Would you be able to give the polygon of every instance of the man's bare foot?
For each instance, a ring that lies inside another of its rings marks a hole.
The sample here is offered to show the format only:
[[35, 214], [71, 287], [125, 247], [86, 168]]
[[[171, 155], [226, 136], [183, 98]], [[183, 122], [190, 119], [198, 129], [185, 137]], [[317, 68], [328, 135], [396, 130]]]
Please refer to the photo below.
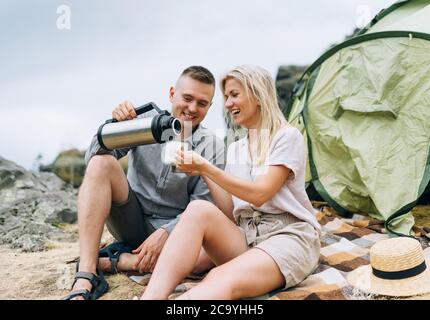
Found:
[[[96, 300], [108, 291], [109, 286], [104, 277], [102, 272], [97, 268], [96, 272], [84, 271], [79, 266], [79, 271], [75, 275], [75, 281], [73, 287], [71, 291], [68, 295], [64, 297], [64, 300]], [[90, 266], [89, 268], [84, 268], [84, 270], [93, 270]]]
[[[120, 254], [117, 266], [117, 268], [118, 272], [135, 271], [134, 265], [136, 264], [138, 258], [138, 254], [125, 253], [127, 252]], [[101, 271], [105, 273], [111, 273], [111, 270], [112, 264], [108, 257], [101, 257], [103, 258], [99, 258], [99, 263], [98, 265]]]
[[[77, 280], [72, 289], [72, 291], [75, 291], [85, 289], [89, 291], [91, 291], [92, 287], [92, 285], [89, 280], [85, 279], [77, 279]], [[80, 295], [75, 297], [71, 300], [84, 300], [84, 297]]]

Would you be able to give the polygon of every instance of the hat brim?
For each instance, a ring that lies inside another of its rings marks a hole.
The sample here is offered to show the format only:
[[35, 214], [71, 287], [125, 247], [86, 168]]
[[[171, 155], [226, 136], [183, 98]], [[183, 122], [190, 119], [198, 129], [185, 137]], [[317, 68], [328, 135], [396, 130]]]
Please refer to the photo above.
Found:
[[374, 276], [370, 265], [362, 266], [350, 272], [347, 277], [347, 281], [353, 286], [364, 292], [379, 295], [400, 297], [415, 296], [430, 293], [430, 259], [426, 259], [427, 269], [417, 276], [399, 280], [389, 280], [378, 278]]

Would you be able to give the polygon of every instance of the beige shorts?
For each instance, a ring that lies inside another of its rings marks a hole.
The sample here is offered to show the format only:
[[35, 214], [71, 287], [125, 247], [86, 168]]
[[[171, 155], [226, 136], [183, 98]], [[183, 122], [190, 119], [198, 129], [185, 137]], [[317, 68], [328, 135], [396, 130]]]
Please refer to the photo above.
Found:
[[249, 246], [261, 249], [271, 256], [279, 268], [285, 279], [285, 289], [296, 285], [305, 279], [308, 275], [314, 271], [318, 264], [320, 252], [320, 245], [319, 234], [312, 225], [297, 218], [293, 215], [289, 213], [273, 214], [262, 213], [258, 211], [241, 212], [237, 220], [239, 226], [245, 234], [246, 240]]

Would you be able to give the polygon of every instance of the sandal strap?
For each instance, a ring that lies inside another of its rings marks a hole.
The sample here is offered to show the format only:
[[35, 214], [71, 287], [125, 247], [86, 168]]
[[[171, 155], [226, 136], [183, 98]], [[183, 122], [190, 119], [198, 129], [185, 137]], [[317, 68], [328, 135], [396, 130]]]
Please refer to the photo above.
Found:
[[109, 257], [111, 264], [111, 268], [110, 272], [113, 274], [119, 273], [118, 268], [119, 254], [118, 257]]
[[118, 273], [118, 264], [121, 254], [127, 252], [131, 252], [132, 248], [128, 246], [123, 242], [115, 242], [111, 244], [104, 248], [99, 251], [99, 257], [108, 257], [111, 263], [111, 267], [110, 271], [113, 275], [114, 274]]
[[88, 272], [79, 271], [75, 273], [75, 279], [72, 285], [72, 289], [78, 279], [84, 279], [89, 281], [92, 286], [91, 290], [84, 289], [78, 290], [73, 291], [66, 296], [63, 300], [69, 300], [77, 296], [82, 296], [86, 300], [95, 300], [105, 293], [106, 293], [109, 288], [109, 286], [105, 279], [102, 271], [98, 267], [95, 274]]
[[75, 279], [72, 286], [72, 288], [78, 279], [83, 279], [87, 280], [91, 283], [92, 287], [96, 287], [100, 279], [97, 275], [93, 274], [94, 273], [86, 272], [79, 271], [75, 273]]
[[85, 300], [89, 300], [90, 296], [89, 297], [90, 293], [87, 289], [79, 289], [81, 290], [77, 290], [70, 292], [65, 298], [64, 296], [63, 300], [70, 300], [78, 296], [82, 296]]
[[75, 273], [75, 280], [76, 278], [78, 279], [80, 278], [90, 280], [88, 281], [92, 281], [92, 279], [96, 276], [92, 273], [88, 272], [79, 271]]

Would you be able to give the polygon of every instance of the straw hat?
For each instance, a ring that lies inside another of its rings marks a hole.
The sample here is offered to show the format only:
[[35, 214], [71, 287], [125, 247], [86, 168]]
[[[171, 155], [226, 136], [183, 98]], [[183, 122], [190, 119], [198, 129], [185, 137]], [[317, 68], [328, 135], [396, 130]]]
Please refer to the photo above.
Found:
[[349, 283], [365, 292], [381, 295], [401, 297], [418, 295], [430, 292], [430, 259], [425, 259], [423, 253], [422, 247], [418, 241], [412, 238], [403, 237], [393, 238], [380, 241], [373, 245], [370, 250], [370, 265], [362, 266], [354, 270], [348, 275], [347, 279]]

